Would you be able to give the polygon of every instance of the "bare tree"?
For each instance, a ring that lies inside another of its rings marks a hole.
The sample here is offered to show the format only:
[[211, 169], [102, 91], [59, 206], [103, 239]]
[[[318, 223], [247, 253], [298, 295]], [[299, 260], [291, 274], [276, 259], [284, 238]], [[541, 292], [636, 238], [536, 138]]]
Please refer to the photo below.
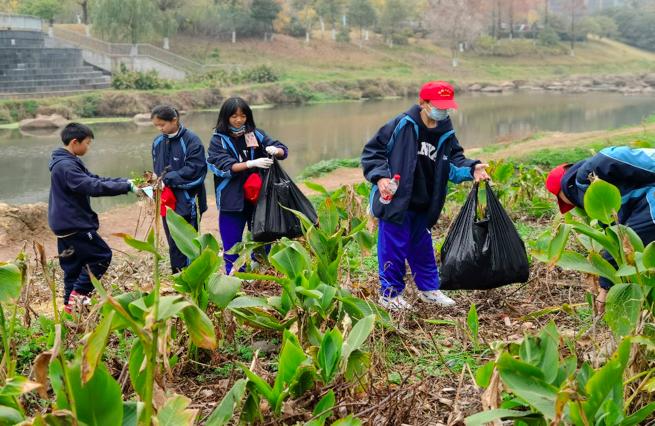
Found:
[[584, 11], [585, 7], [585, 0], [566, 0], [565, 7], [566, 7], [565, 12], [566, 11], [569, 17], [569, 21], [570, 55], [575, 57], [575, 51], [574, 51], [577, 34], [578, 30], [577, 25]]
[[452, 66], [456, 67], [458, 63], [458, 53], [464, 44], [474, 41], [481, 33], [484, 27], [484, 16], [481, 5], [482, 0], [451, 0], [440, 2], [437, 0], [428, 0], [429, 7], [424, 15], [424, 19], [425, 27], [434, 29], [428, 37], [441, 45], [445, 45], [451, 49], [451, 56]]

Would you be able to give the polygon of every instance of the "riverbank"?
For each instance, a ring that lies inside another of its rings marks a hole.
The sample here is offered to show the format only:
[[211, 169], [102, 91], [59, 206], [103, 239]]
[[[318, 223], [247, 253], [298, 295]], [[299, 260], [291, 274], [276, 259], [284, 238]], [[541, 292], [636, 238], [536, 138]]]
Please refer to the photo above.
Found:
[[[567, 161], [572, 162], [577, 161], [608, 145], [620, 145], [637, 143], [643, 146], [655, 146], [655, 117], [651, 117], [641, 125], [606, 131], [597, 131], [578, 133], [553, 133], [541, 134], [520, 140], [474, 149], [467, 150], [466, 155], [488, 161], [507, 159], [547, 167]], [[45, 203], [19, 206], [0, 205], [0, 260], [12, 259], [25, 244], [31, 245], [32, 239], [43, 243], [50, 254], [56, 253], [56, 239], [48, 229]], [[133, 253], [120, 237], [113, 234], [124, 233], [143, 237], [153, 219], [146, 215], [147, 205], [140, 203], [115, 208], [100, 214], [100, 233], [116, 251]], [[307, 179], [326, 187], [330, 191], [342, 186], [363, 182], [362, 170], [357, 167], [341, 167]], [[209, 209], [202, 218], [201, 226], [204, 231], [216, 234], [218, 214], [216, 210], [214, 200], [209, 199]], [[300, 185], [304, 192], [311, 197], [314, 193], [305, 186]], [[357, 164], [356, 160], [347, 160], [345, 164]], [[334, 164], [344, 164], [344, 161], [334, 160]], [[306, 176], [311, 173], [302, 173]]]
[[[281, 82], [242, 86], [186, 90], [121, 91], [109, 90], [68, 97], [0, 101], [0, 129], [17, 129], [19, 121], [39, 115], [58, 114], [67, 119], [83, 119], [88, 123], [115, 121], [128, 121], [135, 115], [149, 112], [157, 104], [173, 104], [181, 111], [217, 110], [225, 98], [237, 95], [242, 97], [253, 106], [261, 106], [367, 100], [394, 97], [416, 97], [421, 82], [391, 79], [362, 79], [357, 80], [339, 80], [311, 83], [297, 83]], [[534, 80], [481, 81], [471, 83], [453, 82], [458, 93], [505, 94], [520, 92], [541, 93], [568, 93], [608, 92], [629, 95], [655, 94], [655, 73], [598, 76], [581, 76], [558, 79]]]

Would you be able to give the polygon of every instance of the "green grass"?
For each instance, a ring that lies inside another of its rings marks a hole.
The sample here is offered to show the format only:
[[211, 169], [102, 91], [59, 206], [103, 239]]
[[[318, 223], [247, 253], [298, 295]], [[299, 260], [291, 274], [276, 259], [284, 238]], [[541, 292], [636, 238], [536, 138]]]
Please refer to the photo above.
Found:
[[360, 166], [360, 158], [352, 158], [350, 159], [336, 159], [324, 160], [309, 166], [302, 171], [298, 177], [298, 180], [305, 180], [311, 178], [319, 177], [340, 168], [356, 168]]

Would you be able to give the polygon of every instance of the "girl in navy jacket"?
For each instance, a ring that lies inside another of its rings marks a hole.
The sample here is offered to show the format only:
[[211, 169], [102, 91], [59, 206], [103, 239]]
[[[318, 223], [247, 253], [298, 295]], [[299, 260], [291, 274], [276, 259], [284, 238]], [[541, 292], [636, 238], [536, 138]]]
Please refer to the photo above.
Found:
[[271, 138], [256, 127], [251, 108], [241, 97], [233, 97], [226, 100], [220, 109], [215, 130], [208, 151], [207, 161], [209, 169], [215, 176], [214, 180], [217, 206], [219, 213], [219, 231], [223, 245], [226, 273], [230, 273], [233, 263], [238, 256], [225, 254], [236, 244], [242, 241], [243, 233], [246, 223], [250, 229], [255, 205], [245, 199], [243, 186], [250, 175], [269, 168], [273, 163], [271, 155], [284, 160], [288, 154], [288, 148], [280, 142]]
[[[204, 146], [197, 135], [182, 125], [179, 118], [179, 113], [174, 107], [167, 105], [161, 105], [154, 108], [151, 114], [152, 124], [163, 133], [156, 137], [152, 145], [153, 171], [158, 175], [163, 175], [163, 184], [172, 190], [176, 200], [174, 211], [180, 215], [197, 230], [202, 214], [207, 208], [204, 181], [207, 170]], [[189, 264], [188, 258], [179, 249], [172, 238], [165, 219], [163, 223], [169, 246], [169, 251], [172, 273], [176, 273]]]

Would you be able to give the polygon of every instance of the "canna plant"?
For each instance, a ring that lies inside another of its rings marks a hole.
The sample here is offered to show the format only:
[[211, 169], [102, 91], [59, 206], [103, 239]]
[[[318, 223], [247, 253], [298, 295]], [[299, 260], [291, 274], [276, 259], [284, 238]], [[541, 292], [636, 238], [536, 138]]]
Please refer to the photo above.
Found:
[[[604, 319], [617, 337], [633, 334], [639, 327], [639, 322], [653, 322], [653, 304], [655, 300], [655, 242], [645, 246], [637, 234], [629, 227], [618, 224], [617, 213], [621, 206], [621, 194], [616, 187], [604, 181], [597, 179], [589, 186], [584, 199], [585, 211], [576, 208], [576, 217], [568, 213], [563, 223], [558, 224], [554, 237], [546, 233], [537, 241], [533, 253], [538, 259], [567, 269], [604, 277], [614, 282], [607, 296]], [[571, 235], [586, 254], [567, 248]], [[616, 261], [616, 266], [607, 261], [601, 254], [602, 249], [610, 254]]]
[[565, 351], [560, 347], [561, 339], [555, 325], [551, 322], [536, 336], [526, 336], [520, 344], [513, 343], [499, 351], [497, 358], [479, 369], [476, 375], [476, 381], [478, 385], [498, 394], [493, 378], [497, 375], [509, 394], [499, 407], [470, 416], [465, 420], [468, 426], [483, 425], [500, 419], [511, 420], [518, 425], [551, 425], [569, 424], [579, 426], [595, 425], [606, 426], [630, 426], [640, 424], [655, 411], [655, 402], [651, 402], [633, 413], [628, 413], [629, 403], [624, 400], [624, 387], [634, 379], [623, 380], [629, 363], [631, 347], [638, 339], [629, 337], [623, 338], [616, 351], [604, 366], [594, 370], [587, 361], [579, 367], [577, 357], [573, 354], [564, 357]]

